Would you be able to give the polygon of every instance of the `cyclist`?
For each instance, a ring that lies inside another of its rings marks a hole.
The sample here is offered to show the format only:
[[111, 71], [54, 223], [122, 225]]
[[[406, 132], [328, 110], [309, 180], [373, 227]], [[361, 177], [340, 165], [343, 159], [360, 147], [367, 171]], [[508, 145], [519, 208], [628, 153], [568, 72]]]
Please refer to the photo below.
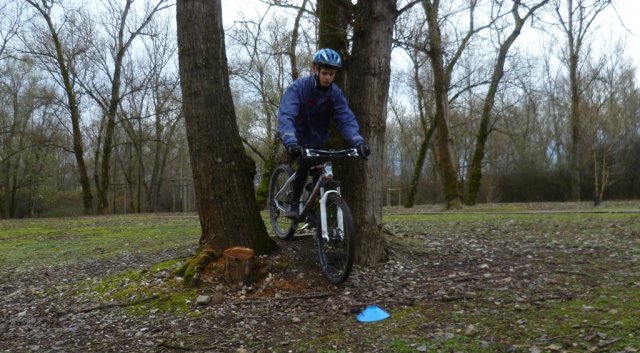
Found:
[[284, 215], [289, 218], [297, 218], [299, 211], [299, 201], [310, 169], [317, 161], [301, 158], [303, 148], [322, 149], [329, 138], [329, 125], [332, 120], [345, 140], [358, 150], [358, 154], [365, 159], [370, 153], [370, 148], [359, 132], [359, 126], [355, 116], [348, 105], [345, 96], [338, 86], [333, 83], [336, 73], [342, 66], [342, 61], [340, 55], [332, 49], [324, 48], [315, 53], [313, 59], [313, 75], [296, 80], [287, 89], [280, 101], [278, 116], [278, 131], [281, 141], [292, 158], [297, 158], [297, 176], [293, 183], [292, 201], [289, 211]]

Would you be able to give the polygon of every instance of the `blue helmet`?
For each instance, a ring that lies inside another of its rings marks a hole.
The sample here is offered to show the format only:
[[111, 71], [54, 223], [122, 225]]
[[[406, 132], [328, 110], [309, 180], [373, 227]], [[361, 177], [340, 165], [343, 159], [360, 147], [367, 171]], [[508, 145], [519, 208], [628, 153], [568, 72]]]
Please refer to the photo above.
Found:
[[335, 50], [328, 48], [323, 48], [318, 51], [314, 54], [313, 61], [313, 65], [323, 65], [331, 67], [338, 69], [342, 67], [342, 61], [340, 56]]

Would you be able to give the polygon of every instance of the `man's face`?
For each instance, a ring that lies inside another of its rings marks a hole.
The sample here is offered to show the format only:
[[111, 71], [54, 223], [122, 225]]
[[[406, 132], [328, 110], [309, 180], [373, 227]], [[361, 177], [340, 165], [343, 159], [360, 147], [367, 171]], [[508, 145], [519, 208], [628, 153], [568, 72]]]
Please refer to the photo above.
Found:
[[337, 71], [336, 69], [327, 68], [321, 67], [323, 68], [318, 68], [317, 71], [319, 79], [321, 86], [326, 87], [330, 86], [334, 79]]

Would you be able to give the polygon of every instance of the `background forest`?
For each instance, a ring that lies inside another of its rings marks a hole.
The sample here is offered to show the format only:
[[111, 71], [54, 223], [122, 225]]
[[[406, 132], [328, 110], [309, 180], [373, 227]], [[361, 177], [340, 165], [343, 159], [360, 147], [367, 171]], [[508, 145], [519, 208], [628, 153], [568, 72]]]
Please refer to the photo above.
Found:
[[[387, 108], [383, 185], [389, 203], [425, 204], [446, 202], [438, 162], [436, 110], [439, 89], [432, 63], [428, 14], [435, 15], [442, 39], [444, 66], [449, 79], [444, 91], [448, 105], [449, 140], [459, 194], [465, 203], [629, 199], [640, 199], [640, 98], [636, 60], [627, 49], [627, 41], [635, 40], [617, 16], [617, 1], [585, 0], [508, 1], [458, 0], [441, 4], [437, 1], [398, 1], [402, 11], [395, 24], [391, 88]], [[166, 0], [24, 1], [0, 0], [0, 214], [2, 218], [141, 212], [194, 211], [193, 192], [179, 86], [174, 2]], [[283, 91], [294, 78], [309, 73], [311, 56], [317, 47], [319, 21], [315, 1], [263, 1], [257, 1], [266, 11], [248, 11], [225, 27], [228, 63], [238, 125], [247, 152], [256, 161], [258, 198], [279, 144], [275, 137], [277, 107]], [[345, 74], [349, 74], [349, 58], [347, 54]]]

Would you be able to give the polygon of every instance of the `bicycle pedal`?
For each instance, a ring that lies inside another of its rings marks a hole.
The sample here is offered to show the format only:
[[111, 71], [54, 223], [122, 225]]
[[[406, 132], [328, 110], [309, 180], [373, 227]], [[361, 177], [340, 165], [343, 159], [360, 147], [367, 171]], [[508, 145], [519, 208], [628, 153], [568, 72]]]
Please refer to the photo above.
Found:
[[310, 224], [308, 223], [304, 223], [300, 228], [300, 230], [304, 230], [308, 228], [309, 228]]

